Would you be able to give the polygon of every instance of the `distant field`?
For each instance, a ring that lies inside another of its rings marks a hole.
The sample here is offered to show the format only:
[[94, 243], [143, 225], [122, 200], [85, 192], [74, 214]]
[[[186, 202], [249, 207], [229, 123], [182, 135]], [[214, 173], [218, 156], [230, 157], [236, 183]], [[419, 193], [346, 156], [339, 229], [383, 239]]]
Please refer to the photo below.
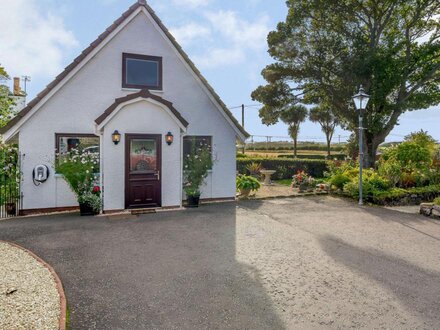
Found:
[[[271, 151], [273, 150], [265, 150], [261, 151], [246, 151], [245, 154], [252, 157], [277, 157], [280, 155], [292, 154], [293, 156], [293, 151], [289, 150]], [[327, 155], [327, 151], [311, 150], [298, 150], [297, 154], [300, 155]]]

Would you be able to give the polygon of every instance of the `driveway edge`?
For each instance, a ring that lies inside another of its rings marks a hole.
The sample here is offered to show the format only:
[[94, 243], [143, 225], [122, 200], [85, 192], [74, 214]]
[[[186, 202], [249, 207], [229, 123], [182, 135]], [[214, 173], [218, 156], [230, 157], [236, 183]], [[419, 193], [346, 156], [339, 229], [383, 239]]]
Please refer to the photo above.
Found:
[[46, 268], [47, 268], [53, 277], [56, 283], [57, 290], [60, 298], [60, 309], [59, 326], [59, 330], [66, 330], [66, 315], [67, 305], [66, 298], [62, 284], [61, 280], [53, 268], [41, 258], [31, 251], [15, 243], [7, 241], [0, 240], [1, 243], [4, 243], [20, 249], [32, 256], [36, 260], [40, 263]]

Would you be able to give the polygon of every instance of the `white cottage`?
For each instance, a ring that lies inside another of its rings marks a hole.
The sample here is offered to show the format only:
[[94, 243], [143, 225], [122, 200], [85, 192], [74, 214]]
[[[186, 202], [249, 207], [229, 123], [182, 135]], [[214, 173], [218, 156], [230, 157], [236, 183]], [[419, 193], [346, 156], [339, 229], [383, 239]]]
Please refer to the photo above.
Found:
[[[86, 49], [50, 84], [1, 131], [5, 141], [18, 143], [22, 156], [22, 213], [73, 209], [78, 206], [75, 197], [61, 176], [54, 173], [53, 167], [56, 151], [63, 153], [80, 145], [100, 153], [100, 178], [103, 194], [103, 208], [106, 213], [132, 208], [159, 207], [180, 207], [184, 198], [182, 188], [182, 160], [189, 143], [195, 139], [211, 144], [213, 157], [216, 161], [202, 190], [202, 199], [233, 199], [235, 195], [236, 151], [236, 140], [245, 140], [247, 134], [187, 56], [154, 12], [144, 0], [140, 0], [132, 6]], [[39, 185], [35, 184], [33, 173], [38, 165], [46, 165], [50, 172], [47, 180]], [[151, 159], [148, 173], [138, 173], [137, 158], [143, 149]], [[117, 131], [122, 140], [116, 145], [111, 136]], [[167, 140], [173, 135], [173, 142], [169, 145]]]

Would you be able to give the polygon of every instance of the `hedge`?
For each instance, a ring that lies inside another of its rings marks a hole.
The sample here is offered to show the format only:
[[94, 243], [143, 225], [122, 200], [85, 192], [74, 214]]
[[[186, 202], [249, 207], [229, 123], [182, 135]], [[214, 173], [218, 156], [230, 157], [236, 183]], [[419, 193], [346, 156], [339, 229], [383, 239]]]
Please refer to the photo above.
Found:
[[440, 185], [429, 185], [431, 186], [420, 187], [407, 189], [395, 188], [385, 191], [381, 191], [376, 193], [372, 196], [368, 196], [367, 199], [370, 202], [380, 205], [396, 206], [403, 205], [418, 205], [423, 202], [429, 202], [433, 201], [436, 197], [440, 197]]
[[[325, 160], [327, 156], [328, 155], [316, 154], [309, 154], [311, 155], [304, 154], [300, 154], [295, 157], [293, 154], [283, 154], [276, 157], [281, 158], [287, 158], [292, 159], [296, 158], [301, 159], [320, 159]], [[347, 155], [341, 154], [333, 154], [335, 155], [331, 155], [330, 158], [332, 160], [336, 159], [339, 160], [345, 160], [346, 156]]]
[[276, 180], [289, 179], [299, 171], [304, 170], [310, 175], [314, 177], [320, 178], [324, 176], [324, 172], [327, 171], [327, 164], [325, 160], [299, 159], [266, 158], [237, 158], [237, 169], [240, 174], [249, 174], [245, 167], [251, 163], [259, 163], [264, 168], [270, 170], [276, 170], [276, 173], [271, 177]]
[[[263, 145], [255, 145], [250, 144], [246, 145], [246, 150], [255, 151], [274, 150], [274, 151], [278, 150], [282, 151], [283, 150], [294, 150], [293, 146], [275, 146], [271, 145], [267, 146]], [[302, 151], [306, 150], [321, 151], [327, 151], [327, 146], [323, 145], [317, 145], [303, 145], [297, 146], [297, 150], [302, 150]], [[344, 150], [346, 148], [342, 145], [339, 145], [335, 146], [331, 146], [330, 150], [334, 152], [340, 152]]]

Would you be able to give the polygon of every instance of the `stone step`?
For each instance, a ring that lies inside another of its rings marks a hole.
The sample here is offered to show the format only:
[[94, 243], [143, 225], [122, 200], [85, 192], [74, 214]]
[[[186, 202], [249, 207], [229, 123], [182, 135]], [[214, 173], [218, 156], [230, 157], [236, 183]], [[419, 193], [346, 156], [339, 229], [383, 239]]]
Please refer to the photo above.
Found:
[[146, 208], [142, 209], [134, 209], [130, 210], [131, 214], [134, 215], [148, 214], [153, 213], [157, 213], [157, 209], [153, 208]]

